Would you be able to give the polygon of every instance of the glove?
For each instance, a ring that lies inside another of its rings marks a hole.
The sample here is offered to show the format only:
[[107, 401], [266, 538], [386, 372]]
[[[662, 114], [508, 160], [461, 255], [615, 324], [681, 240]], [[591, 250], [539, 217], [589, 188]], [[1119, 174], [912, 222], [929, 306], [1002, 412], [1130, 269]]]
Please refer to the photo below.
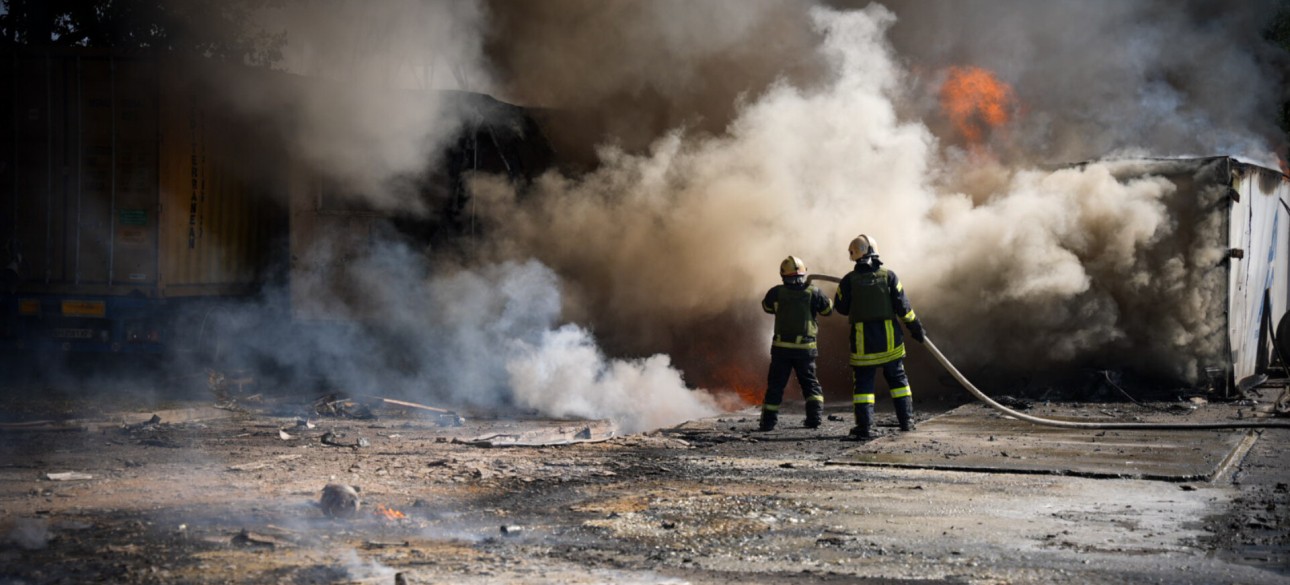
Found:
[[926, 332], [920, 321], [916, 319], [906, 325], [909, 330], [912, 337], [921, 344], [925, 342], [926, 338]]

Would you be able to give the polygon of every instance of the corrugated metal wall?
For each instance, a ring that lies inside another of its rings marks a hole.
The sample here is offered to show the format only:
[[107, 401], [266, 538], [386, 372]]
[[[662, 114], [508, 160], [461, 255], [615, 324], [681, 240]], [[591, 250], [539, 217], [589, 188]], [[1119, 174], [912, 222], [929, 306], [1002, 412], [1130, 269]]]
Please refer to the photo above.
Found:
[[257, 139], [250, 121], [233, 116], [218, 102], [208, 98], [199, 84], [179, 81], [184, 77], [176, 72], [163, 84], [160, 117], [160, 167], [159, 192], [164, 211], [160, 234], [161, 267], [164, 293], [169, 296], [233, 293], [258, 284], [274, 239], [286, 236], [286, 213], [279, 205], [286, 197], [277, 192], [285, 187], [286, 177], [262, 172], [265, 166], [284, 166], [272, 161], [275, 149]]
[[22, 253], [20, 294], [139, 295], [151, 298], [242, 293], [258, 287], [273, 238], [286, 234], [286, 215], [273, 191], [286, 181], [276, 181], [262, 169], [272, 150], [244, 131], [251, 123], [220, 106], [195, 84], [183, 82], [183, 66], [138, 58], [125, 58], [98, 51], [68, 51], [36, 54], [10, 53], [0, 59], [0, 83], [6, 86], [6, 115], [0, 126], [0, 242]]
[[1231, 208], [1229, 231], [1230, 247], [1240, 251], [1241, 258], [1233, 259], [1229, 276], [1229, 317], [1228, 328], [1231, 345], [1234, 378], [1238, 383], [1256, 374], [1260, 368], [1268, 363], [1270, 350], [1267, 322], [1273, 329], [1285, 313], [1290, 289], [1290, 240], [1287, 236], [1290, 220], [1286, 206], [1290, 199], [1290, 184], [1280, 172], [1232, 161], [1232, 190], [1236, 196]]

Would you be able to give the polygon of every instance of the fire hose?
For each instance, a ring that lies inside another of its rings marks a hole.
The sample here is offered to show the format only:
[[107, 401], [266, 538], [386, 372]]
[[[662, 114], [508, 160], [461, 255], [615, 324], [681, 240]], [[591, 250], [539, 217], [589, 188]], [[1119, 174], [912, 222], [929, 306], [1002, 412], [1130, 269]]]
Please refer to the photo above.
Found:
[[[1243, 421], [1175, 423], [1117, 422], [1088, 422], [1051, 419], [1028, 415], [1007, 407], [990, 398], [970, 381], [946, 358], [929, 337], [924, 336], [923, 344], [933, 356], [958, 383], [977, 399], [994, 409], [1014, 418], [1039, 425], [1066, 428], [1098, 430], [1201, 430], [1255, 428], [1290, 428], [1290, 421]], [[832, 276], [814, 274], [807, 276], [807, 282], [818, 280], [839, 283], [840, 279]]]

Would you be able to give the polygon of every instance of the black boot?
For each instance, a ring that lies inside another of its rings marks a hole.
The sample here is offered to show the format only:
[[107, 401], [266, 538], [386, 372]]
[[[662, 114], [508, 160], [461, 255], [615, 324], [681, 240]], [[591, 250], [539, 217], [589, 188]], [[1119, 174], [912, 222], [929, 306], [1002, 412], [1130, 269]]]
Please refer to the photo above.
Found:
[[912, 399], [911, 395], [894, 399], [893, 404], [899, 423], [900, 430], [906, 432], [915, 430]]
[[817, 428], [821, 425], [822, 409], [822, 402], [809, 399], [806, 403], [806, 416], [804, 422], [804, 427], [812, 429]]
[[852, 428], [849, 434], [851, 440], [865, 441], [873, 438], [872, 429], [874, 410], [873, 404], [857, 404], [854, 406], [856, 426]]
[[778, 414], [776, 411], [766, 410], [762, 410], [758, 430], [758, 431], [763, 432], [773, 431], [777, 423]]

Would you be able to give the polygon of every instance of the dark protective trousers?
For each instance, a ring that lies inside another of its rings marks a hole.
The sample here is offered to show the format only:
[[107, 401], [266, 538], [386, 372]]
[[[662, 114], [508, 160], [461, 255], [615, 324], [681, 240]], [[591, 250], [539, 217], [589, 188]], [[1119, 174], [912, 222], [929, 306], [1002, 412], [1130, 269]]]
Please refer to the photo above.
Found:
[[872, 366], [853, 366], [853, 378], [854, 382], [853, 401], [856, 405], [875, 403], [875, 380], [878, 369], [882, 369], [893, 399], [911, 396], [910, 388], [903, 364], [903, 359], [897, 359], [880, 365]]
[[777, 412], [779, 406], [782, 402], [785, 388], [791, 375], [795, 373], [804, 397], [808, 403], [814, 402], [823, 403], [822, 387], [818, 381], [816, 371], [816, 357], [809, 355], [787, 357], [772, 354], [768, 374], [767, 389], [763, 403], [763, 410]]

